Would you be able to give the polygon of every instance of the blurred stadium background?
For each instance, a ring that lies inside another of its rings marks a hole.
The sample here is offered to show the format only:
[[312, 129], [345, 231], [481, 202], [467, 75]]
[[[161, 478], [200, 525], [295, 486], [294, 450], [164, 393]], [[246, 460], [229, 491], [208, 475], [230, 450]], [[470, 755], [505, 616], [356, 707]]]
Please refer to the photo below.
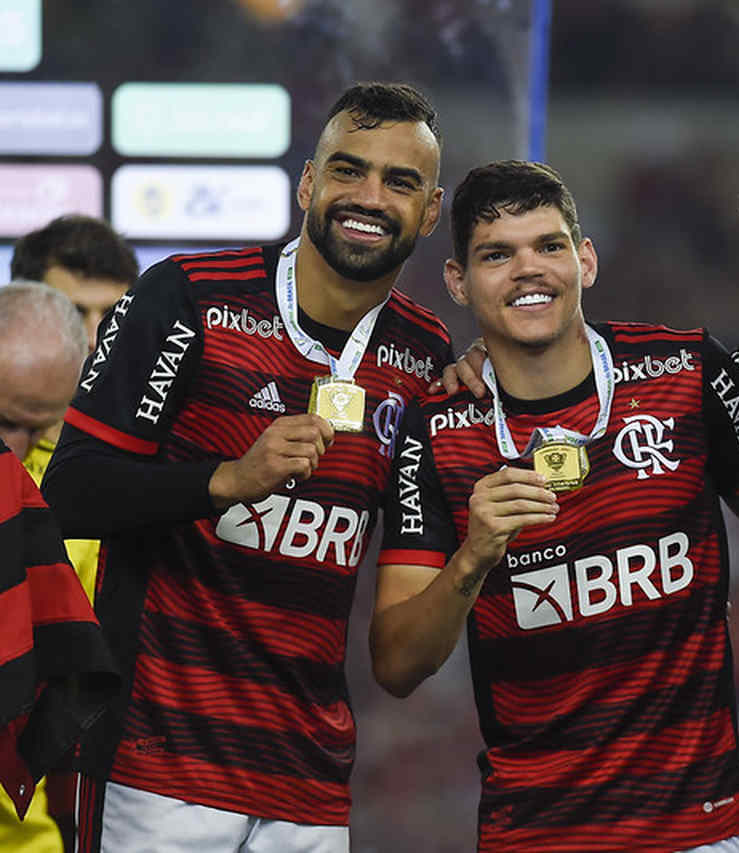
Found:
[[[558, 168], [578, 200], [583, 228], [594, 240], [602, 259], [599, 280], [584, 302], [590, 319], [656, 320], [678, 327], [705, 325], [729, 346], [739, 344], [739, 168], [739, 2], [733, 0], [545, 0], [208, 0], [0, 0], [0, 280], [5, 281], [14, 238], [73, 208], [108, 218], [135, 244], [143, 267], [178, 249], [277, 239], [298, 229], [300, 217], [292, 196], [303, 161], [310, 154], [326, 110], [342, 88], [359, 79], [409, 80], [429, 93], [439, 109], [445, 138], [442, 183], [450, 192], [470, 167], [498, 158], [536, 156]], [[366, 637], [373, 583], [373, 551], [363, 566], [351, 634], [349, 674], [360, 732], [354, 779], [353, 846], [355, 853], [456, 853], [474, 849], [478, 781], [473, 757], [481, 745], [462, 646], [437, 676], [403, 702], [386, 697], [372, 681]], [[402, 287], [446, 319], [460, 352], [476, 332], [467, 315], [447, 298], [439, 271], [450, 248], [447, 219], [407, 264]], [[732, 542], [739, 541], [739, 525], [730, 522]]]

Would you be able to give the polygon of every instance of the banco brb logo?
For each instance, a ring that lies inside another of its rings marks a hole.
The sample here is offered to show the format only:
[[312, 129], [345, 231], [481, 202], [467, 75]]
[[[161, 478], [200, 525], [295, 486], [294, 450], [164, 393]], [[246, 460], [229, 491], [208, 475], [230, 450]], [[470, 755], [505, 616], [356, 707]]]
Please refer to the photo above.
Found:
[[573, 615], [568, 575], [566, 564], [547, 568], [512, 576], [511, 580], [517, 621], [519, 626], [525, 629], [532, 629], [572, 621]]
[[610, 554], [593, 554], [574, 560], [570, 567], [564, 563], [514, 575], [510, 578], [517, 624], [521, 629], [528, 630], [571, 622], [577, 617], [588, 618], [602, 614], [617, 606], [630, 607], [646, 600], [651, 601], [675, 594], [689, 586], [695, 575], [693, 560], [689, 557], [690, 542], [686, 533], [677, 531], [657, 539], [656, 543], [639, 543], [623, 547]]
[[370, 516], [366, 509], [359, 513], [351, 507], [334, 506], [326, 507], [316, 502], [274, 494], [260, 502], [248, 505], [237, 503], [221, 516], [216, 527], [216, 535], [221, 539], [247, 548], [278, 553], [287, 557], [300, 559], [310, 557], [320, 562], [333, 560], [338, 566], [356, 566], [361, 558]]

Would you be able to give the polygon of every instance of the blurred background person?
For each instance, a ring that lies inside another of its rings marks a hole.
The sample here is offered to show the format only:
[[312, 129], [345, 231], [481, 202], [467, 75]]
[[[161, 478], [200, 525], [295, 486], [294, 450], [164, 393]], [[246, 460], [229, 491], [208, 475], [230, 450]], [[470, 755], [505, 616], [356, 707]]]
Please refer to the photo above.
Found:
[[47, 431], [60, 421], [75, 390], [83, 362], [88, 353], [87, 337], [82, 320], [74, 304], [61, 292], [40, 282], [17, 281], [0, 288], [0, 436], [21, 461], [25, 460], [32, 448]]
[[[88, 351], [88, 339], [80, 313], [64, 293], [43, 283], [24, 281], [0, 287], [0, 437], [38, 482], [52, 450], [42, 449], [40, 458], [34, 455], [47, 431], [60, 422], [76, 388], [82, 365]], [[62, 853], [62, 832], [71, 839], [73, 793], [67, 773], [51, 779], [47, 804], [47, 787], [43, 782], [38, 787], [25, 820], [20, 822], [10, 799], [0, 787], [0, 850], [16, 853]], [[99, 544], [78, 540], [67, 549], [77, 557], [76, 568], [87, 594], [91, 599]], [[46, 456], [45, 463], [39, 467], [38, 459]]]
[[[123, 237], [104, 220], [85, 215], [64, 215], [53, 220], [43, 227], [25, 235], [16, 242], [11, 261], [12, 279], [44, 282], [67, 296], [79, 314], [87, 341], [85, 354], [94, 349], [98, 327], [104, 315], [133, 284], [138, 276], [139, 266], [133, 250]], [[36, 484], [40, 485], [59, 436], [62, 416], [71, 397], [66, 383], [59, 387], [59, 400], [64, 399], [59, 416], [42, 430], [27, 419], [15, 423], [16, 435], [11, 437], [6, 427], [6, 441], [23, 462]], [[97, 540], [66, 540], [67, 551], [88, 595], [92, 599], [99, 544]], [[45, 400], [51, 392], [39, 361], [44, 355], [43, 348], [33, 357], [29, 345], [20, 343], [28, 350], [28, 358], [35, 362], [29, 366], [30, 377], [37, 382], [36, 400]], [[75, 325], [70, 316], [67, 328], [72, 337], [78, 333], [71, 328]], [[18, 385], [10, 385], [8, 393], [18, 393]], [[75, 382], [80, 377], [78, 368]]]
[[64, 215], [53, 220], [42, 228], [28, 233], [16, 242], [11, 260], [11, 279], [42, 281], [64, 292], [76, 306], [83, 319], [87, 333], [90, 351], [94, 350], [98, 326], [104, 315], [133, 284], [137, 279], [139, 267], [135, 254], [125, 239], [104, 220], [84, 215]]

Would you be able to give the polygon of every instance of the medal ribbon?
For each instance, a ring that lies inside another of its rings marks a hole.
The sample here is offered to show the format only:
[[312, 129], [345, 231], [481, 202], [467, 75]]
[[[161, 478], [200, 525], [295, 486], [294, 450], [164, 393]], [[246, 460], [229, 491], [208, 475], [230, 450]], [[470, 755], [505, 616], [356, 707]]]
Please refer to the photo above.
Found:
[[276, 279], [276, 295], [278, 308], [291, 341], [302, 355], [311, 361], [329, 366], [331, 375], [343, 380], [352, 379], [364, 355], [379, 314], [389, 298], [390, 294], [380, 303], [369, 310], [360, 320], [350, 335], [338, 359], [331, 355], [322, 344], [303, 331], [299, 324], [295, 268], [299, 238], [296, 238], [282, 250], [278, 263]]
[[587, 445], [604, 434], [608, 423], [615, 386], [613, 362], [607, 343], [594, 329], [586, 325], [586, 331], [589, 343], [599, 404], [599, 414], [589, 436], [560, 426], [535, 428], [524, 451], [519, 453], [509, 429], [499, 396], [495, 373], [489, 358], [484, 361], [482, 378], [492, 394], [495, 431], [500, 452], [506, 459], [513, 460], [530, 456], [534, 449], [544, 443], [553, 441], [564, 442], [577, 446]]

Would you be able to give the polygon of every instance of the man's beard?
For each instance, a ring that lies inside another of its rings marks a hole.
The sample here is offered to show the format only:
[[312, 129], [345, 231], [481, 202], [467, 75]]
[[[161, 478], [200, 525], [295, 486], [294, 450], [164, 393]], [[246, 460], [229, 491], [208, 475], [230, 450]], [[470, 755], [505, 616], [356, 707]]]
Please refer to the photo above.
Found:
[[[311, 240], [328, 265], [345, 278], [361, 282], [367, 282], [380, 279], [401, 265], [411, 254], [416, 244], [417, 234], [412, 237], [399, 238], [397, 225], [388, 219], [384, 219], [384, 225], [391, 235], [391, 241], [387, 247], [381, 249], [375, 246], [360, 244], [351, 244], [339, 238], [332, 232], [331, 225], [334, 220], [331, 209], [327, 211], [324, 220], [312, 206], [307, 213], [307, 232]], [[341, 207], [342, 213], [360, 212], [378, 219], [377, 214]]]

